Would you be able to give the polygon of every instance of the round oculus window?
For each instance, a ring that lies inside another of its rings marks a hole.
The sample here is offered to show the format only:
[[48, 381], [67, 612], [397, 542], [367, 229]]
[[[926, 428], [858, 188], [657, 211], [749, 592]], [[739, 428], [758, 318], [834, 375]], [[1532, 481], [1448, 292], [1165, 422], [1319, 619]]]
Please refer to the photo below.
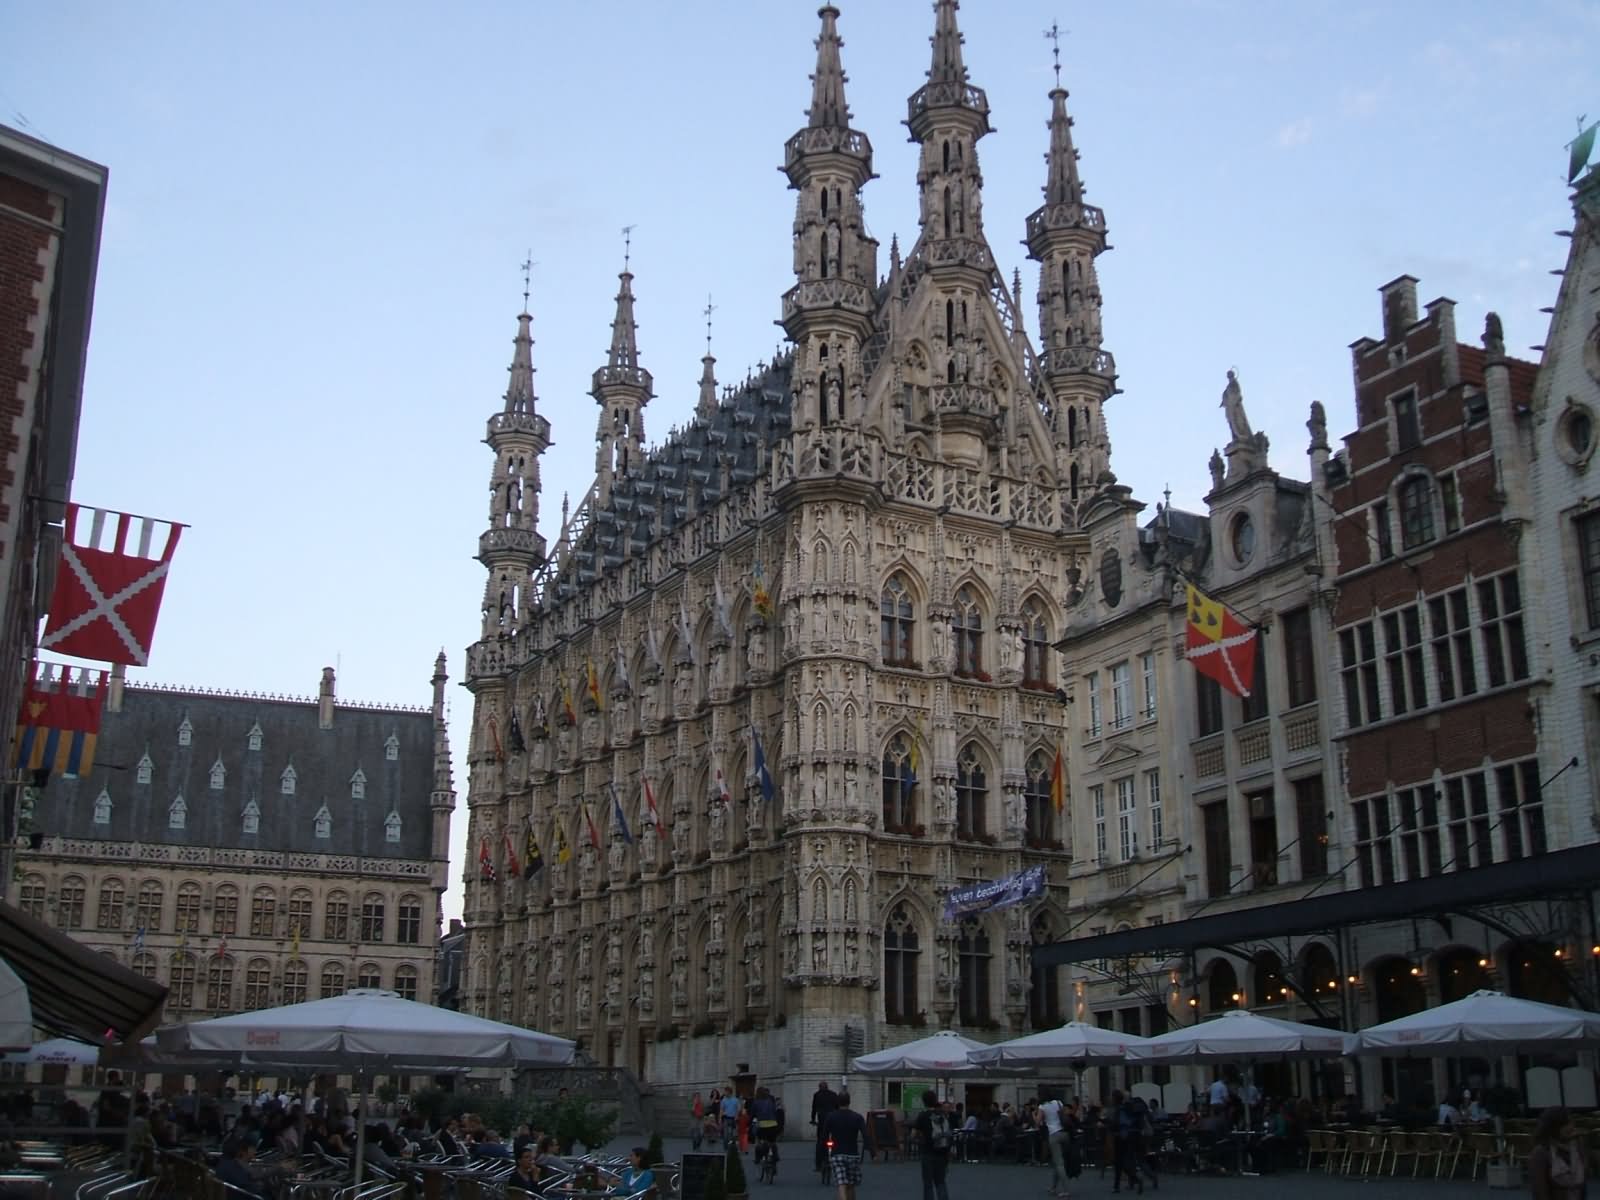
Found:
[[1230, 544], [1236, 561], [1242, 565], [1248, 563], [1252, 557], [1255, 548], [1256, 536], [1253, 520], [1249, 514], [1240, 513], [1234, 518], [1230, 527]]
[[1597, 433], [1595, 415], [1589, 407], [1569, 397], [1565, 409], [1558, 420], [1555, 432], [1556, 448], [1561, 457], [1570, 465], [1577, 467], [1585, 466], [1595, 450]]

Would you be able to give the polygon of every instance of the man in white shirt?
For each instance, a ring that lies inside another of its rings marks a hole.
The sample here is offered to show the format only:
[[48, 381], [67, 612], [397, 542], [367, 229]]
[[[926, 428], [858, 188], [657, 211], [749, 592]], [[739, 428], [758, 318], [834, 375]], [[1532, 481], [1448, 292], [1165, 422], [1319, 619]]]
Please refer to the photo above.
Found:
[[1229, 1087], [1220, 1074], [1219, 1074], [1209, 1087], [1209, 1104], [1211, 1108], [1226, 1107], [1229, 1100]]
[[1051, 1192], [1058, 1197], [1068, 1197], [1068, 1179], [1063, 1154], [1064, 1125], [1062, 1119], [1063, 1106], [1060, 1100], [1052, 1098], [1042, 1103], [1038, 1110], [1043, 1123], [1052, 1166]]

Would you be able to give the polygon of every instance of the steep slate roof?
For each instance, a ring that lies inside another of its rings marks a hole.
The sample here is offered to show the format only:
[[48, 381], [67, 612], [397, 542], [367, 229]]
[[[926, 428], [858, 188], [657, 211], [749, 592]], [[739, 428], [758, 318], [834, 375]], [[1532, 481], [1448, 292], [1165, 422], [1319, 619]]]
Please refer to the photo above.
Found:
[[791, 388], [792, 356], [786, 354], [743, 383], [721, 401], [709, 420], [698, 416], [652, 449], [639, 467], [614, 481], [609, 505], [594, 512], [573, 549], [569, 564], [576, 564], [580, 583], [593, 578], [602, 562], [614, 565], [622, 560], [623, 535], [632, 536], [635, 553], [645, 551], [656, 538], [656, 521], [659, 513], [661, 534], [668, 534], [687, 521], [690, 489], [697, 486], [701, 511], [723, 499], [722, 459], [731, 459], [727, 490], [731, 495], [749, 487], [770, 461], [771, 447], [789, 435], [791, 420]]
[[[38, 826], [50, 834], [73, 838], [428, 860], [432, 852], [433, 727], [430, 711], [335, 706], [331, 730], [318, 729], [318, 702], [146, 688], [128, 685], [120, 713], [104, 713], [92, 775], [85, 778], [52, 777], [39, 808]], [[109, 825], [94, 824], [95, 801], [104, 787], [113, 802]], [[187, 807], [186, 828], [169, 828], [170, 807], [181, 792]], [[258, 833], [243, 833], [243, 812], [252, 798], [260, 809]], [[332, 818], [329, 838], [315, 837], [315, 816], [325, 802]], [[385, 820], [393, 809], [402, 818], [399, 842], [386, 841]], [[292, 762], [296, 776], [294, 796], [282, 795], [282, 774]], [[359, 766], [365, 776], [364, 799], [352, 799], [351, 779]], [[138, 783], [138, 764], [147, 752], [152, 764], [151, 783]], [[211, 788], [212, 767], [220, 759], [226, 775], [222, 790]], [[186, 719], [193, 729], [189, 746], [179, 746], [179, 728]], [[259, 723], [262, 735], [260, 751], [249, 750], [250, 731]], [[397, 759], [386, 758], [386, 741], [397, 738]]]

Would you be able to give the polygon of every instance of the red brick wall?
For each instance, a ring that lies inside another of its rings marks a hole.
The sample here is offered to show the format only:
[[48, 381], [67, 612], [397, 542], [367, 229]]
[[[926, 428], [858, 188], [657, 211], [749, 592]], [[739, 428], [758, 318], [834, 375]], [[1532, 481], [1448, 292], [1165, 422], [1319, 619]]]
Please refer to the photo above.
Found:
[[[18, 427], [23, 408], [19, 389], [26, 377], [25, 360], [36, 347], [28, 324], [37, 316], [41, 297], [48, 298], [49, 287], [34, 293], [45, 276], [39, 254], [49, 246], [51, 235], [49, 229], [33, 224], [0, 209], [0, 529], [6, 528], [15, 517], [5, 499], [16, 480], [23, 433]], [[50, 195], [43, 189], [10, 176], [0, 175], [0, 204], [49, 222], [56, 220]], [[12, 548], [0, 540], [0, 563], [8, 562]]]
[[1383, 791], [1388, 784], [1401, 787], [1431, 780], [1435, 768], [1448, 775], [1482, 767], [1486, 759], [1502, 762], [1533, 755], [1538, 747], [1526, 689], [1516, 689], [1437, 711], [1415, 719], [1369, 731], [1354, 731], [1346, 737], [1348, 793], [1353, 799]]

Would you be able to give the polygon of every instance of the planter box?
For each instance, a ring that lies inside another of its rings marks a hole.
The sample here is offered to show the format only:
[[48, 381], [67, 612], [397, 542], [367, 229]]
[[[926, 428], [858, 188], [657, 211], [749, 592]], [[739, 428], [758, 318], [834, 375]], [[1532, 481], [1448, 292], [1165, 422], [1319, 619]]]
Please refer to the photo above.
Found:
[[1520, 1164], [1489, 1163], [1486, 1168], [1486, 1182], [1490, 1189], [1521, 1189], [1523, 1172]]

